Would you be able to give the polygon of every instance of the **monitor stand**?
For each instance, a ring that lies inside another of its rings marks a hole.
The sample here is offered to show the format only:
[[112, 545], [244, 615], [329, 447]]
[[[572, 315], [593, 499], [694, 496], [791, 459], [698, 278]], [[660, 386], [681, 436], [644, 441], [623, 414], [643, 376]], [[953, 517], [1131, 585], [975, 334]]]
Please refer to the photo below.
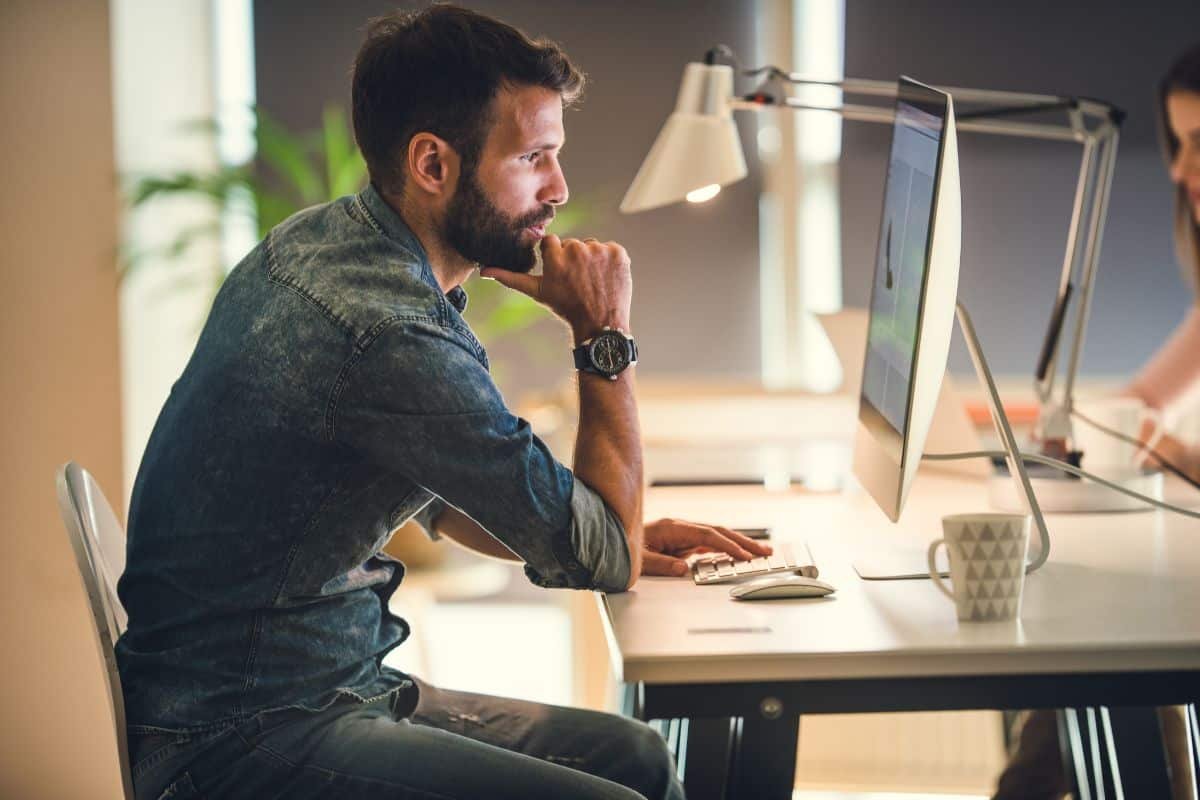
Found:
[[[1026, 574], [1035, 570], [1047, 561], [1050, 550], [1050, 539], [1043, 516], [1020, 453], [1019, 447], [1003, 408], [997, 389], [969, 315], [964, 305], [958, 301], [956, 316], [979, 381], [983, 385], [992, 421], [1005, 452], [1010, 474], [1015, 485], [1017, 497], [1022, 499], [1033, 519]], [[860, 577], [867, 580], [884, 580], [929, 578], [926, 548], [893, 544], [878, 552], [874, 552], [855, 559], [853, 565]], [[939, 530], [934, 538], [941, 538]]]
[[[927, 579], [931, 577], [928, 568], [926, 547], [908, 546], [896, 544], [888, 546], [880, 551], [854, 558], [852, 564], [857, 574], [864, 580], [894, 580]], [[939, 576], [943, 578], [949, 578], [949, 571], [940, 569]]]

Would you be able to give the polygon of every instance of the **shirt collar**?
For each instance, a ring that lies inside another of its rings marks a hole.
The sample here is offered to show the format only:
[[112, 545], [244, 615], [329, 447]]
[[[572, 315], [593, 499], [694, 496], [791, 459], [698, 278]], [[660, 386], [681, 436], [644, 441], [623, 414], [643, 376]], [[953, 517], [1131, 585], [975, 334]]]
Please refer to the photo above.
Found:
[[[373, 184], [369, 183], [358, 195], [359, 201], [367, 213], [372, 226], [380, 233], [395, 241], [418, 256], [422, 266], [422, 278], [440, 291], [440, 287], [433, 275], [427, 254], [417, 237], [400, 216], [380, 195]], [[461, 286], [456, 286], [446, 293], [447, 300], [461, 313], [467, 307], [467, 295]]]

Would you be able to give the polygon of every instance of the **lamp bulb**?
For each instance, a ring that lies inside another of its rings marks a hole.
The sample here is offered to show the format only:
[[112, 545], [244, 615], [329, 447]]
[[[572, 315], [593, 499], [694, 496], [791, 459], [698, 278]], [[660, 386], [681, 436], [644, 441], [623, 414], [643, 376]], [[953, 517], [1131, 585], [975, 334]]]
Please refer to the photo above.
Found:
[[691, 191], [686, 194], [686, 201], [693, 203], [702, 203], [710, 200], [718, 194], [721, 188], [719, 184], [711, 184]]

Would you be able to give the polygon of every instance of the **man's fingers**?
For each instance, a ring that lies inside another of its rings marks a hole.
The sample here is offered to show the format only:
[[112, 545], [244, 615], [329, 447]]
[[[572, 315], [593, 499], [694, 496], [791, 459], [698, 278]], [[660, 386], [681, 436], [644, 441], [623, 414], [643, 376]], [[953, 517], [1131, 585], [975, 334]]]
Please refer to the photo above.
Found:
[[668, 555], [647, 550], [643, 553], [642, 570], [642, 575], [651, 576], [673, 576], [677, 577], [686, 575], [688, 571], [688, 565], [684, 560]]
[[493, 279], [507, 287], [522, 293], [536, 300], [540, 300], [540, 277], [493, 267], [481, 268], [480, 273], [482, 277]]
[[721, 526], [708, 525], [667, 518], [646, 525], [647, 543], [657, 550], [664, 550], [674, 553], [694, 552], [697, 547], [703, 547], [713, 551], [725, 553], [737, 560], [748, 560], [761, 555], [770, 555], [773, 551], [770, 545], [756, 541], [745, 535]]
[[759, 555], [769, 555], [773, 552], [773, 548], [769, 544], [754, 539], [740, 532], [724, 527], [714, 526], [717, 530], [741, 545], [745, 549]]
[[702, 536], [703, 542], [714, 549], [728, 554], [737, 560], [750, 560], [756, 554], [741, 546], [735, 539], [727, 537], [718, 529], [709, 527], [704, 529]]

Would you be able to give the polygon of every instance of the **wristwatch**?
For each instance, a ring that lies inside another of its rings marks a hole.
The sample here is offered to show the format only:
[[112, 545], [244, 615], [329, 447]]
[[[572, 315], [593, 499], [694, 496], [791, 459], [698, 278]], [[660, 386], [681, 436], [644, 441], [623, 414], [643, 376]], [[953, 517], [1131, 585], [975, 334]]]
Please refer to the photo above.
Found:
[[598, 334], [585, 341], [572, 351], [576, 369], [586, 372], [601, 375], [613, 380], [628, 367], [637, 363], [638, 351], [634, 339], [622, 331], [606, 327]]

